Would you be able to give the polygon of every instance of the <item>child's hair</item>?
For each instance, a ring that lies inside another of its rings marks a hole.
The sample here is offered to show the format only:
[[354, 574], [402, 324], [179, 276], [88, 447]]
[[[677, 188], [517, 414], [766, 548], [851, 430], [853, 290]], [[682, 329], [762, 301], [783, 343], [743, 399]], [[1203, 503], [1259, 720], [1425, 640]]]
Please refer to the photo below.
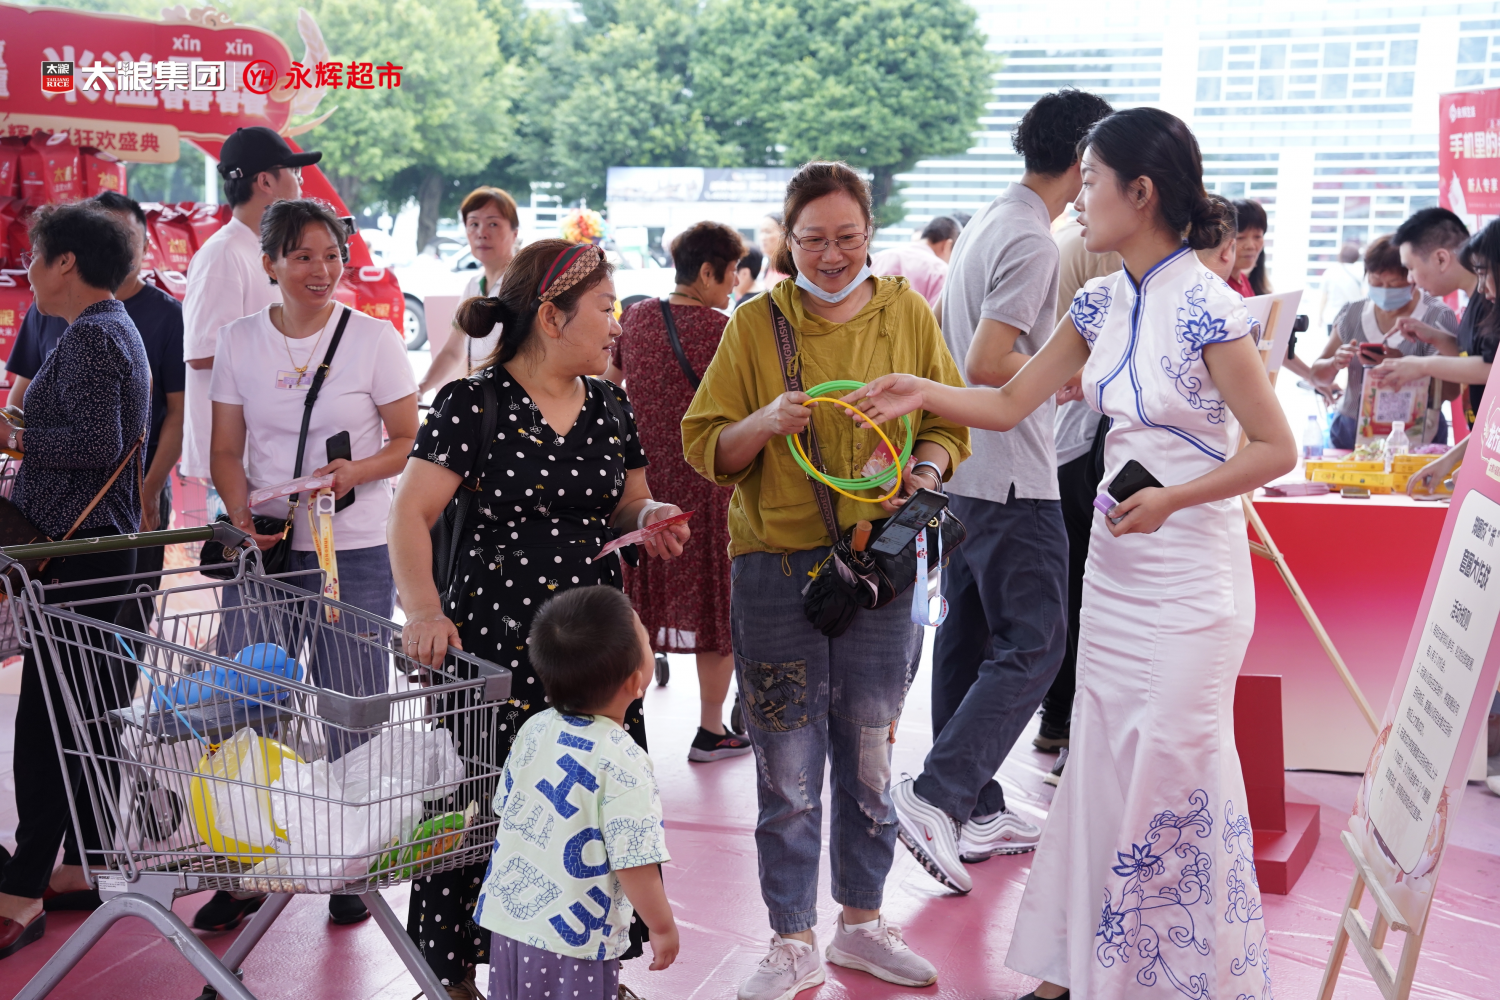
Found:
[[597, 585], [572, 588], [552, 598], [539, 610], [531, 626], [528, 638], [530, 660], [554, 709], [567, 714], [586, 714], [608, 701], [618, 689], [640, 666], [643, 652], [638, 641], [631, 603], [621, 591], [611, 586]]

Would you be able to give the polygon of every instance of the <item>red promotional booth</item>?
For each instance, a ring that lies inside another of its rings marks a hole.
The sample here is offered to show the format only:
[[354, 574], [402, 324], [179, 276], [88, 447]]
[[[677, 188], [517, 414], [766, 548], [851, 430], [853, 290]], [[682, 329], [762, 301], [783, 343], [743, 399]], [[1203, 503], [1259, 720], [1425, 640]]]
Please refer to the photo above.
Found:
[[[233, 24], [210, 9], [193, 9], [174, 20], [153, 21], [134, 17], [0, 3], [0, 67], [0, 319], [0, 364], [7, 359], [32, 295], [19, 257], [29, 248], [26, 232], [31, 213], [42, 204], [72, 201], [112, 189], [127, 194], [127, 164], [176, 162], [184, 140], [216, 159], [224, 139], [239, 127], [266, 125], [289, 139], [312, 126], [292, 126], [293, 115], [309, 115], [321, 97], [321, 90], [283, 86], [294, 58], [280, 38], [265, 30]], [[145, 204], [150, 234], [146, 278], [180, 299], [185, 294], [185, 275], [193, 254], [229, 217], [228, 206], [191, 203]], [[355, 235], [337, 299], [402, 328], [403, 300], [397, 281], [387, 269], [374, 266], [364, 241]], [[125, 90], [103, 85], [89, 67], [163, 62], [223, 64], [222, 75], [210, 81], [220, 89]], [[303, 169], [303, 195], [326, 201], [341, 215], [351, 214], [325, 175], [315, 165]], [[253, 66], [276, 82], [267, 94], [245, 84], [246, 69]], [[44, 64], [71, 66], [71, 78], [48, 72], [44, 88]]]

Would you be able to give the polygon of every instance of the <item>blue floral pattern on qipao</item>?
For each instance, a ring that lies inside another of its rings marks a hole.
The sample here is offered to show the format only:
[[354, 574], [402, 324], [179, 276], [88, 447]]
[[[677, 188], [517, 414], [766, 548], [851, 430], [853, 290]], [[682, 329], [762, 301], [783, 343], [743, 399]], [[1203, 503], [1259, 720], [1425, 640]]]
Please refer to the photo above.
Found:
[[1092, 290], [1084, 288], [1077, 291], [1069, 310], [1069, 315], [1075, 328], [1092, 348], [1103, 328], [1112, 300], [1111, 292], [1108, 287], [1102, 286]]
[[1141, 986], [1154, 987], [1162, 978], [1185, 997], [1207, 1000], [1212, 996], [1213, 966], [1208, 923], [1212, 920], [1213, 878], [1211, 854], [1198, 845], [1206, 844], [1213, 830], [1207, 792], [1199, 788], [1189, 795], [1190, 811], [1180, 815], [1166, 809], [1153, 817], [1142, 841], [1119, 853], [1113, 872], [1124, 879], [1117, 898], [1107, 887], [1097, 935], [1096, 958], [1104, 968], [1139, 965], [1134, 978]]
[[1241, 953], [1230, 960], [1230, 972], [1236, 977], [1241, 977], [1242, 984], [1234, 1000], [1270, 1000], [1272, 994], [1268, 954], [1269, 950], [1253, 857], [1253, 835], [1248, 815], [1237, 816], [1231, 800], [1225, 804], [1225, 825], [1222, 836], [1226, 852], [1230, 859], [1226, 872], [1227, 891], [1224, 918], [1230, 925], [1243, 925], [1244, 933]]
[[1165, 355], [1161, 359], [1162, 368], [1176, 386], [1179, 392], [1194, 409], [1204, 410], [1210, 424], [1222, 424], [1225, 416], [1225, 405], [1222, 400], [1203, 396], [1204, 379], [1192, 371], [1201, 362], [1203, 348], [1208, 344], [1234, 339], [1234, 334], [1228, 329], [1226, 320], [1216, 318], [1207, 311], [1203, 284], [1197, 284], [1185, 294], [1186, 305], [1179, 308], [1175, 332], [1181, 351], [1180, 359], [1175, 361]]

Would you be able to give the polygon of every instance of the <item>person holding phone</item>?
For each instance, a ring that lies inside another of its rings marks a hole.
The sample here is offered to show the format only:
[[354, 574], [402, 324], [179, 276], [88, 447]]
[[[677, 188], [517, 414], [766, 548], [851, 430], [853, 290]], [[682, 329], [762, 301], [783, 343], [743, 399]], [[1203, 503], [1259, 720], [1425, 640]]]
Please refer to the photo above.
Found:
[[[681, 425], [686, 462], [710, 482], [735, 488], [728, 514], [732, 641], [746, 730], [755, 751], [758, 811], [755, 835], [762, 893], [774, 935], [768, 952], [739, 990], [739, 1000], [780, 1000], [826, 980], [816, 937], [825, 766], [831, 764], [830, 857], [832, 896], [842, 908], [827, 960], [905, 986], [925, 986], [937, 980], [934, 966], [909, 948], [881, 912], [884, 885], [894, 860], [898, 821], [890, 793], [890, 740], [920, 653], [922, 635], [906, 595], [876, 610], [860, 609], [846, 632], [832, 639], [807, 620], [802, 589], [837, 539], [862, 521], [890, 517], [919, 487], [935, 491], [970, 451], [967, 430], [927, 413], [912, 418], [913, 462], [903, 472], [899, 496], [884, 506], [832, 493], [826, 516], [812, 482], [794, 461], [786, 436], [811, 428], [831, 476], [859, 475], [878, 447], [878, 438], [837, 417], [833, 403], [810, 406], [806, 389], [834, 379], [866, 380], [895, 371], [917, 371], [954, 386], [962, 381], [927, 302], [901, 277], [873, 277], [867, 246], [874, 230], [869, 188], [854, 168], [837, 161], [803, 165], [787, 184], [783, 239], [772, 267], [794, 275], [734, 313]], [[907, 431], [895, 422], [883, 428], [898, 449]]]
[[[919, 409], [976, 427], [1007, 430], [1047, 401], [1081, 369], [1084, 400], [1114, 420], [1105, 438], [1105, 484], [1128, 495], [1095, 517], [1085, 577], [1071, 752], [1031, 869], [1006, 961], [1011, 968], [1043, 980], [1027, 998], [1143, 998], [1161, 993], [1165, 983], [1193, 983], [1197, 995], [1269, 999], [1270, 981], [1244, 784], [1232, 731], [1234, 683], [1254, 625], [1254, 587], [1240, 497], [1294, 468], [1297, 446], [1255, 346], [1255, 323], [1238, 297], [1193, 254], [1216, 244], [1231, 221], [1204, 191], [1200, 147], [1185, 123], [1159, 108], [1133, 108], [1106, 117], [1086, 135], [1078, 209], [1089, 251], [1119, 251], [1125, 269], [1084, 284], [1046, 345], [1004, 386], [959, 389], [907, 374], [885, 375], [847, 397], [877, 422]], [[1116, 481], [1133, 461], [1163, 485], [1130, 491]]]
[[[392, 615], [395, 591], [385, 536], [392, 491], [388, 480], [399, 474], [418, 431], [416, 384], [401, 337], [390, 323], [350, 309], [333, 298], [347, 251], [347, 232], [338, 217], [321, 202], [297, 198], [272, 204], [261, 219], [262, 274], [281, 291], [281, 302], [225, 325], [218, 335], [211, 389], [213, 419], [210, 464], [213, 481], [236, 527], [251, 533], [262, 550], [278, 542], [279, 534], [255, 534], [248, 493], [294, 479], [306, 394], [320, 366], [328, 367], [309, 420], [300, 462], [302, 474], [331, 475], [337, 498], [355, 497], [332, 517], [342, 602], [386, 619]], [[344, 648], [339, 657], [319, 647], [308, 666], [314, 683], [359, 696], [384, 692], [389, 684], [389, 660]], [[322, 587], [310, 513], [314, 497], [304, 493], [293, 511], [284, 497], [257, 506], [253, 514], [290, 519], [291, 550], [285, 570], [307, 572], [297, 585], [316, 594]], [[219, 931], [232, 927], [260, 904], [256, 898], [239, 899], [220, 891], [194, 918], [196, 928]], [[357, 896], [330, 896], [330, 918], [341, 924], [362, 919], [369, 913]], [[327, 749], [330, 760], [353, 748], [336, 742]], [[225, 605], [238, 599], [234, 587], [225, 588]], [[357, 620], [346, 615], [340, 626]]]
[[[1367, 298], [1347, 304], [1335, 318], [1330, 336], [1319, 359], [1309, 365], [1314, 384], [1324, 388], [1332, 386], [1339, 370], [1348, 369], [1347, 385], [1330, 425], [1330, 440], [1334, 448], [1351, 449], [1355, 446], [1366, 369], [1376, 368], [1388, 359], [1437, 355], [1440, 348], [1403, 332], [1403, 321], [1409, 319], [1456, 337], [1460, 323], [1451, 309], [1413, 284], [1398, 248], [1387, 235], [1371, 241], [1364, 254]], [[1413, 441], [1413, 445], [1447, 441], [1446, 421], [1437, 408], [1448, 393], [1436, 378], [1428, 394], [1428, 408], [1436, 412], [1430, 415], [1421, 441]]]

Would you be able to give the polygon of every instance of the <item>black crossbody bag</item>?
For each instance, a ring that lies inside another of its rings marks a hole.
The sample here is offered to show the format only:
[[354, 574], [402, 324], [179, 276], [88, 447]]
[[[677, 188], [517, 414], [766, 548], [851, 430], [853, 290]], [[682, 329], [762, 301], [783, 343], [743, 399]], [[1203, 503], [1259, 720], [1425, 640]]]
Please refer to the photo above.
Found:
[[[303, 459], [312, 410], [350, 319], [351, 309], [345, 305], [329, 347], [315, 373], [305, 399], [293, 474], [294, 480], [302, 475]], [[291, 546], [291, 519], [252, 515], [253, 529], [256, 534], [266, 535], [280, 532], [281, 537], [270, 549], [261, 551], [261, 563], [264, 574], [277, 574], [285, 571]], [[211, 578], [227, 580], [235, 576], [234, 553], [217, 541], [210, 540], [203, 543], [200, 555], [200, 573]], [[293, 494], [287, 499], [294, 513], [300, 494]], [[216, 521], [231, 522], [230, 514], [218, 515]]]
[[483, 402], [480, 433], [481, 451], [472, 479], [461, 483], [452, 502], [448, 504], [431, 529], [433, 560], [433, 578], [446, 614], [450, 609], [452, 583], [456, 580], [459, 550], [469, 516], [481, 484], [486, 465], [493, 448], [499, 409], [498, 393], [492, 376], [479, 379]]
[[[840, 532], [832, 492], [820, 481], [809, 477], [822, 519], [832, 543], [830, 554], [803, 589], [805, 617], [827, 637], [839, 637], [851, 626], [859, 609], [878, 609], [892, 602], [915, 584], [917, 572], [916, 536], [895, 556], [868, 549], [858, 552], [853, 550], [852, 531]], [[793, 363], [796, 353], [794, 335], [789, 321], [767, 294], [785, 389], [789, 392], [803, 392], [800, 375]], [[920, 534], [928, 534], [929, 549], [947, 554], [959, 547], [966, 537], [966, 528], [955, 515], [945, 509]], [[801, 436], [804, 448], [816, 468], [826, 471], [811, 421]], [[877, 538], [887, 519], [873, 520], [871, 538]], [[938, 533], [936, 540], [930, 537], [935, 528]]]
[[682, 346], [668, 299], [660, 299], [660, 303], [668, 339], [677, 362], [692, 388], [696, 391], [702, 380], [693, 369]]

